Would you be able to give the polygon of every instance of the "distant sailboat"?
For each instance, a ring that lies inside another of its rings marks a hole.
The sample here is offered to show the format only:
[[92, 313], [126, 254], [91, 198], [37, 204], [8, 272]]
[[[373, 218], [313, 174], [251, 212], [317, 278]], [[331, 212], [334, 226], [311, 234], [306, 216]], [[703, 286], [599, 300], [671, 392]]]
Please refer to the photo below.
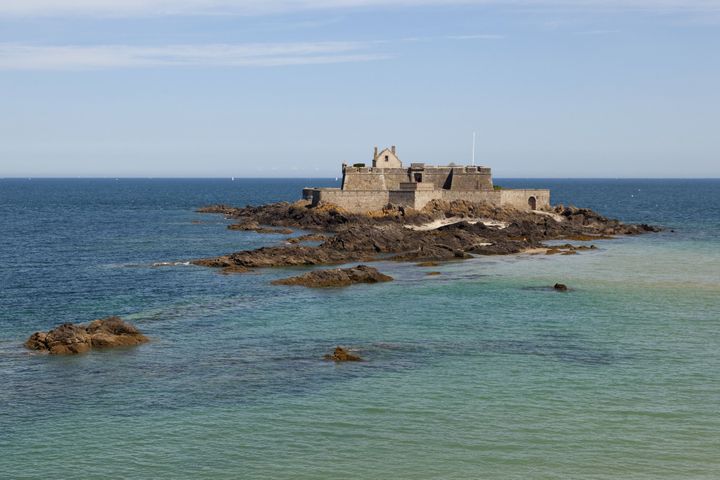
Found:
[[235, 181], [235, 177], [231, 177], [231, 181]]

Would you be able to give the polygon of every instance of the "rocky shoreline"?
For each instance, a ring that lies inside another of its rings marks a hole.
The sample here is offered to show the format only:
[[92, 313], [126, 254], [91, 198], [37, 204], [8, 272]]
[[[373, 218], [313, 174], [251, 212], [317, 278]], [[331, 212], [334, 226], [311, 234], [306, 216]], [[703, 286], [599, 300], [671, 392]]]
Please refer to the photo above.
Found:
[[[658, 227], [642, 224], [627, 224], [603, 216], [589, 209], [559, 206], [549, 210], [528, 212], [461, 201], [448, 202], [434, 201], [421, 210], [390, 206], [380, 211], [363, 214], [349, 213], [333, 205], [323, 204], [313, 207], [307, 200], [291, 203], [284, 202], [240, 208], [218, 205], [201, 208], [198, 212], [221, 214], [236, 221], [229, 229], [261, 231], [292, 229], [312, 230], [313, 234], [286, 240], [286, 244], [241, 251], [217, 257], [195, 260], [192, 264], [222, 269], [226, 273], [239, 273], [258, 268], [275, 267], [329, 265], [361, 261], [386, 260], [421, 262], [434, 262], [469, 258], [475, 255], [505, 255], [525, 252], [573, 254], [594, 246], [568, 244], [553, 247], [544, 243], [552, 240], [589, 241], [608, 239], [618, 235], [632, 235], [661, 231]], [[301, 245], [305, 240], [322, 242], [316, 246]]]

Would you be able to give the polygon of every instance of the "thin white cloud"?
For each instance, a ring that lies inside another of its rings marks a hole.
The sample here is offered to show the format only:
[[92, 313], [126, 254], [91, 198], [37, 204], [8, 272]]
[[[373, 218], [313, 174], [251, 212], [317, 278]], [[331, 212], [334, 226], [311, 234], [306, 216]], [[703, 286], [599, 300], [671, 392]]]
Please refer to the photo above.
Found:
[[588, 8], [635, 9], [658, 11], [720, 12], [720, 0], [0, 0], [0, 16], [100, 15], [105, 16], [127, 16], [217, 14], [258, 15], [295, 12], [305, 10], [358, 8], [369, 7], [401, 7], [463, 5], [490, 5], [532, 7], [558, 7], [578, 9]]
[[504, 35], [492, 34], [471, 34], [467, 35], [452, 35], [445, 37], [452, 40], [473, 40], [477, 39], [484, 40], [495, 40], [504, 39], [505, 37]]
[[581, 31], [575, 32], [576, 35], [597, 36], [610, 35], [620, 33], [620, 31], [618, 30], [601, 29], [597, 29], [595, 30]]
[[65, 70], [166, 67], [263, 67], [373, 61], [389, 58], [386, 54], [369, 51], [370, 44], [351, 42], [320, 42], [314, 43], [258, 44], [220, 44], [198, 45], [142, 46], [116, 45], [84, 46], [44, 46], [13, 44], [0, 44], [0, 70]]

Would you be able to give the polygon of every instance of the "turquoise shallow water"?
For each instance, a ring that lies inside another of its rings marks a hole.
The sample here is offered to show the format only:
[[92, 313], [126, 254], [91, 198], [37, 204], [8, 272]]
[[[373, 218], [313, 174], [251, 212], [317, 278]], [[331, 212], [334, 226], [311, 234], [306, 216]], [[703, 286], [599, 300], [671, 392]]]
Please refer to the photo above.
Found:
[[[151, 267], [154, 262], [175, 262], [279, 242], [279, 237], [226, 230], [223, 218], [193, 213], [197, 206], [217, 202], [243, 204], [296, 198], [301, 186], [333, 181], [266, 180], [0, 180], [0, 225], [3, 235], [0, 275], [0, 478], [525, 478], [718, 478], [720, 461], [720, 181], [505, 180], [503, 185], [551, 187], [555, 201], [588, 206], [625, 220], [659, 223], [675, 231], [598, 243], [601, 249], [575, 256], [524, 256], [476, 259], [425, 269], [409, 264], [379, 263], [379, 268], [397, 279], [394, 283], [320, 291], [268, 285], [270, 281], [300, 270], [270, 270], [228, 277], [194, 266]], [[85, 321], [111, 314], [123, 315], [155, 339], [138, 348], [57, 359], [24, 351], [20, 344], [30, 333], [67, 321]], [[368, 363], [333, 365], [318, 359], [338, 343], [360, 349]], [[563, 295], [543, 288], [560, 280], [575, 290]], [[427, 277], [427, 270], [440, 270], [444, 275]]]

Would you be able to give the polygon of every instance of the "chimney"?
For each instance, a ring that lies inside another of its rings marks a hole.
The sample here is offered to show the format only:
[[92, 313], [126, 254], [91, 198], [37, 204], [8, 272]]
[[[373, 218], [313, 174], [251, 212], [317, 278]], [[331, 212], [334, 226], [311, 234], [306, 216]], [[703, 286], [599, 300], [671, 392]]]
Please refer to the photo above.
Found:
[[374, 148], [374, 155], [373, 159], [377, 159], [378, 155], [378, 148], [376, 145]]
[[394, 156], [396, 153], [396, 146], [394, 145], [392, 146], [391, 147], [391, 151]]

